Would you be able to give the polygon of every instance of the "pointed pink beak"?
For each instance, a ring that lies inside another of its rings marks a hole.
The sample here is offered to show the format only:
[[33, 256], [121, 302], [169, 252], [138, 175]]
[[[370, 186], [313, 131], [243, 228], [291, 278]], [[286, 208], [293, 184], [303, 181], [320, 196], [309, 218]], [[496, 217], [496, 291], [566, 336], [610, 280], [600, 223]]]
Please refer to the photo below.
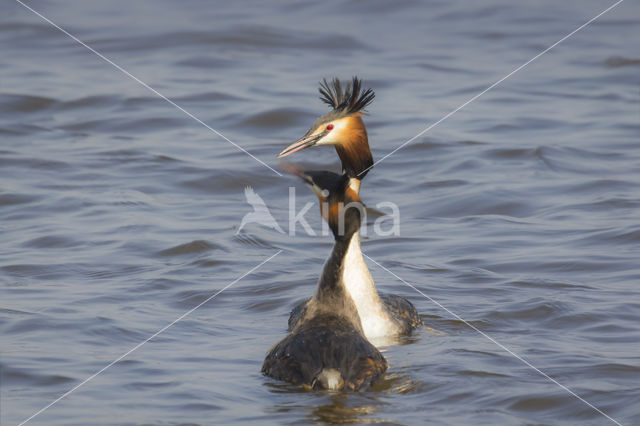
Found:
[[283, 151], [278, 154], [278, 158], [281, 158], [287, 156], [311, 146], [315, 145], [318, 141], [328, 133], [327, 131], [323, 131], [314, 135], [305, 136], [288, 146]]

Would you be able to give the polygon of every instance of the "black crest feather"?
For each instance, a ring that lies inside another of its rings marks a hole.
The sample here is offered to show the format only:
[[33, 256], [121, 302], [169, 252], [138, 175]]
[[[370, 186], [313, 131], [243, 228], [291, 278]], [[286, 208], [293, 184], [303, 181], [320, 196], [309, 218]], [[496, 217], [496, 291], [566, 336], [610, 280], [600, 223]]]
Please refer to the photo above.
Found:
[[358, 78], [354, 76], [351, 82], [347, 82], [343, 90], [342, 84], [338, 78], [334, 78], [330, 83], [325, 79], [321, 82], [319, 90], [321, 100], [333, 108], [337, 112], [344, 114], [352, 114], [362, 110], [371, 103], [375, 96], [375, 94], [372, 89], [368, 88], [361, 93], [362, 82]]

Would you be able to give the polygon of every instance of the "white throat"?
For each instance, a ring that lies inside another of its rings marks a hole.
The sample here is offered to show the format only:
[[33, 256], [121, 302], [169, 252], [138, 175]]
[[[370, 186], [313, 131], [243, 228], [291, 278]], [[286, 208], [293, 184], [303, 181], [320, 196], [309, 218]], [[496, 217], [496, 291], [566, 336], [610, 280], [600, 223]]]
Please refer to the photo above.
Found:
[[361, 184], [361, 180], [356, 178], [350, 178], [348, 184], [350, 188], [356, 192], [356, 194], [359, 194], [359, 192]]
[[352, 237], [345, 255], [342, 279], [344, 284], [354, 303], [359, 314], [365, 336], [368, 339], [398, 334], [400, 330], [399, 326], [393, 320], [388, 313], [379, 296], [372, 277], [362, 255], [359, 232], [355, 232]]

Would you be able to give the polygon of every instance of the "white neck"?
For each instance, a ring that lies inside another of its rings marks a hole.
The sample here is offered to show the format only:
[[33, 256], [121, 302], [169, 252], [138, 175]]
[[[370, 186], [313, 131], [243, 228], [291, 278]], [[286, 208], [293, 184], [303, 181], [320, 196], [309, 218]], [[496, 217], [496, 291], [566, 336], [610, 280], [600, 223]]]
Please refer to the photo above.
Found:
[[350, 178], [348, 184], [350, 188], [356, 192], [356, 194], [359, 194], [359, 192], [361, 184], [361, 180], [356, 178]]
[[365, 336], [369, 339], [377, 337], [398, 334], [399, 328], [389, 315], [384, 306], [377, 292], [374, 281], [364, 260], [361, 249], [359, 232], [356, 232], [352, 237], [345, 255], [342, 278], [345, 286], [353, 301], [358, 311]]

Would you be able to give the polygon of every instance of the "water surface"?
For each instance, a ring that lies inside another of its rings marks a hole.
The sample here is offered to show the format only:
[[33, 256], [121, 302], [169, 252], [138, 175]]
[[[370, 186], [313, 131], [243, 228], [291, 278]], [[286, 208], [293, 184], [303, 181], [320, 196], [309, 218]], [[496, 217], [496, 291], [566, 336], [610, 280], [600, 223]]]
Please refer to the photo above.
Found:
[[[372, 262], [368, 262], [379, 288], [410, 298], [429, 327], [384, 350], [391, 369], [372, 391], [349, 395], [308, 392], [262, 377], [260, 367], [268, 348], [284, 336], [288, 311], [311, 292], [332, 242], [329, 237], [307, 235], [298, 227], [295, 237], [253, 224], [236, 234], [241, 218], [251, 210], [242, 193], [249, 184], [265, 201], [281, 227], [288, 231], [289, 186], [295, 187], [299, 206], [316, 198], [292, 177], [282, 178], [12, 0], [3, 0], [0, 21], [0, 313], [1, 353], [0, 423], [14, 425], [24, 420], [274, 254], [280, 254], [32, 420], [28, 424], [296, 424], [300, 423], [487, 424], [609, 424], [607, 418]], [[386, 200], [397, 204], [401, 213], [400, 235], [375, 236], [370, 227], [362, 248], [371, 258], [623, 424], [638, 424], [640, 280], [640, 66], [638, 4], [626, 1], [376, 166], [362, 185], [362, 198], [371, 207]], [[382, 157], [612, 4], [601, 0], [563, 3], [372, 1], [210, 3], [199, 1], [82, 2], [53, 0], [28, 2], [32, 7], [275, 169], [277, 152], [304, 133], [325, 107], [317, 98], [317, 82], [324, 77], [361, 75], [377, 94], [366, 121], [375, 159]], [[332, 148], [298, 153], [291, 160], [308, 167], [339, 169]], [[315, 230], [321, 229], [316, 208], [306, 215]]]

